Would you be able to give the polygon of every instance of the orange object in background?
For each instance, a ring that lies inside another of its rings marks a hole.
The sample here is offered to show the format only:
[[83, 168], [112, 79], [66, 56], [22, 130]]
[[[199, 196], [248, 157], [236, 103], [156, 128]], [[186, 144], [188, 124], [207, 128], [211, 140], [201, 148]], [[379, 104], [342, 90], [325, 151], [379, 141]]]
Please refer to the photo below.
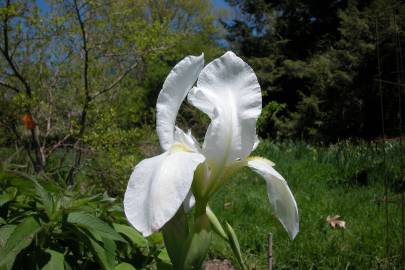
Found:
[[36, 125], [31, 115], [31, 114], [26, 113], [28, 114], [24, 114], [21, 119], [23, 123], [26, 128], [31, 130], [35, 128]]

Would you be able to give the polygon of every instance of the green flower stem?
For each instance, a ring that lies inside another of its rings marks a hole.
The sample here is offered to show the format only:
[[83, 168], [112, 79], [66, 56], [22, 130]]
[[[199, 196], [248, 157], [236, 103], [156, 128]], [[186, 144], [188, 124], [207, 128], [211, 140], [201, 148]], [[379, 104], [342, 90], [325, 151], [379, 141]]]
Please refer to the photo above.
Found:
[[186, 214], [183, 207], [180, 207], [176, 214], [169, 222], [164, 225], [162, 232], [163, 232], [164, 242], [169, 256], [174, 269], [182, 269], [184, 256], [182, 250], [179, 246], [184, 246], [189, 236], [189, 229]]
[[186, 244], [183, 248], [184, 259], [183, 270], [196, 269], [201, 269], [204, 260], [208, 252], [208, 251], [212, 236], [211, 224], [206, 212], [207, 201], [197, 201], [195, 209], [194, 224], [192, 229], [187, 240]]

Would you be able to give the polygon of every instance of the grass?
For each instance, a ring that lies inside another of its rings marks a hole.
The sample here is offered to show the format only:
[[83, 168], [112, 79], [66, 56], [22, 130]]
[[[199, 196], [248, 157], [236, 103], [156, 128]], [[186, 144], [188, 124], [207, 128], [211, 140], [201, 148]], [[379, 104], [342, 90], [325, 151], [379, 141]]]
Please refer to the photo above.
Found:
[[[389, 204], [388, 255], [386, 251], [386, 230], [385, 205], [382, 201], [384, 194], [384, 170], [390, 182], [389, 199], [399, 198], [398, 188], [399, 176], [399, 147], [398, 142], [385, 143], [386, 159], [384, 164], [383, 157], [382, 144], [352, 143], [344, 142], [327, 147], [313, 147], [304, 143], [272, 143], [264, 141], [254, 154], [268, 158], [276, 163], [276, 168], [287, 180], [298, 204], [300, 220], [300, 231], [295, 240], [290, 242], [287, 234], [272, 212], [267, 197], [265, 182], [260, 177], [246, 169], [234, 176], [213, 198], [211, 205], [217, 216], [229, 222], [236, 230], [246, 262], [251, 269], [266, 269], [267, 255], [267, 236], [269, 232], [273, 233], [273, 252], [275, 269], [392, 269], [399, 268], [399, 261], [401, 238], [400, 224], [401, 210], [399, 204]], [[232, 253], [229, 247], [218, 238], [214, 238], [210, 256], [232, 258]], [[326, 221], [326, 216], [339, 214], [347, 223], [347, 230], [332, 229]]]

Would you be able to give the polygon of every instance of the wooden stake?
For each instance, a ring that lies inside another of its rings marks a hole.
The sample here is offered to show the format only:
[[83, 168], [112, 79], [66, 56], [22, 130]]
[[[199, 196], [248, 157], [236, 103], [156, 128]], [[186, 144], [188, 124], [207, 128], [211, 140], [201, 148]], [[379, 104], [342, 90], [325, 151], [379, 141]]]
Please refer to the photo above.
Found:
[[269, 233], [268, 236], [268, 270], [272, 270], [273, 259], [272, 250], [272, 233]]

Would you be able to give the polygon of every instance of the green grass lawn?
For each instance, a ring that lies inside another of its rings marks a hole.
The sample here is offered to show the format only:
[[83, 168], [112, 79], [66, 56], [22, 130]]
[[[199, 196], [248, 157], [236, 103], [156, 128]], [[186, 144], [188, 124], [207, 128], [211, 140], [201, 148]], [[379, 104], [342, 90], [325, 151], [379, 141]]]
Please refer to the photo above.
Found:
[[[264, 141], [255, 154], [265, 157], [276, 163], [276, 168], [287, 180], [298, 204], [300, 220], [300, 231], [294, 241], [289, 240], [288, 236], [272, 212], [267, 197], [265, 182], [256, 174], [245, 169], [236, 175], [216, 194], [211, 202], [211, 206], [220, 219], [228, 221], [236, 230], [246, 262], [251, 269], [266, 269], [267, 253], [267, 236], [270, 231], [273, 235], [273, 248], [274, 264], [276, 269], [393, 269], [398, 266], [401, 240], [400, 222], [401, 218], [401, 209], [399, 204], [389, 204], [389, 258], [386, 257], [386, 231], [385, 206], [382, 202], [384, 191], [384, 170], [390, 182], [390, 199], [399, 198], [399, 193], [395, 193], [395, 183], [399, 178], [399, 147], [397, 142], [386, 143], [386, 170], [384, 167], [382, 145], [361, 143], [357, 144], [341, 143], [328, 147], [312, 147], [303, 143], [280, 143], [274, 144]], [[218, 238], [214, 238], [210, 256], [232, 258], [232, 253], [229, 247]], [[347, 230], [332, 229], [326, 221], [326, 216], [339, 214], [347, 224]], [[367, 174], [366, 180], [363, 174]]]

